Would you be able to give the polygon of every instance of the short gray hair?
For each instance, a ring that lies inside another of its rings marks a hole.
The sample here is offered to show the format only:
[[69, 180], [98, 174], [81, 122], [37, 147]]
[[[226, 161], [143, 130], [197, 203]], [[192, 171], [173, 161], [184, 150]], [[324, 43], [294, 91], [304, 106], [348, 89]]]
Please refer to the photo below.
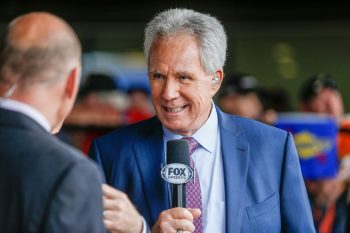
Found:
[[189, 9], [169, 9], [158, 14], [149, 22], [145, 30], [144, 51], [147, 64], [149, 63], [150, 50], [153, 43], [160, 37], [166, 37], [178, 32], [179, 32], [195, 36], [199, 40], [200, 46], [200, 50], [199, 55], [202, 66], [208, 74], [213, 74], [218, 69], [222, 69], [225, 63], [226, 57], [227, 41], [227, 37], [223, 26], [218, 19], [208, 14], [199, 13]]

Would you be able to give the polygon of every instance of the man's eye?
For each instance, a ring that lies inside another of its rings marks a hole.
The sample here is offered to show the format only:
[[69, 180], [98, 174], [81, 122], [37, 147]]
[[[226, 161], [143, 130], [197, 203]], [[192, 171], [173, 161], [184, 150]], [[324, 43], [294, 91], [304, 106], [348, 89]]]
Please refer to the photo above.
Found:
[[183, 81], [189, 80], [189, 77], [187, 76], [180, 76], [179, 79]]
[[164, 76], [160, 74], [154, 74], [153, 77], [154, 80], [159, 80], [164, 79]]

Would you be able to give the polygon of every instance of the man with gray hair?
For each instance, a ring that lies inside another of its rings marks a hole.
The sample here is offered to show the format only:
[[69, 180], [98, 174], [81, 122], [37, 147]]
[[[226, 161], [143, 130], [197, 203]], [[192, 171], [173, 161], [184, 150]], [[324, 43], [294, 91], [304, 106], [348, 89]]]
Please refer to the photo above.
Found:
[[[261, 232], [314, 232], [314, 228], [309, 205], [292, 136], [286, 132], [254, 121], [223, 113], [213, 102], [213, 97], [218, 91], [224, 78], [223, 69], [226, 56], [227, 38], [223, 27], [219, 21], [214, 17], [187, 9], [171, 9], [160, 13], [148, 23], [146, 30], [144, 46], [153, 105], [156, 111], [156, 116], [150, 119], [115, 131], [94, 141], [89, 155], [99, 163], [109, 184], [127, 193], [131, 200], [138, 208], [147, 222], [152, 228], [152, 232], [204, 232], [208, 233]], [[190, 146], [191, 162], [195, 175], [195, 179], [186, 184], [186, 196], [187, 208], [171, 208], [171, 198], [168, 184], [162, 180], [160, 170], [166, 159], [166, 145], [169, 140], [183, 138], [188, 141]]]

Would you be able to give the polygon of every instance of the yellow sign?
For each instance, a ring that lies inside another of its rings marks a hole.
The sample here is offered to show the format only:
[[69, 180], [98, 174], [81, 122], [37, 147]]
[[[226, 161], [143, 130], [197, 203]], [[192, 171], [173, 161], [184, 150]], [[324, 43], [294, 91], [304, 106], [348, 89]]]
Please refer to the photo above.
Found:
[[314, 134], [308, 131], [301, 131], [301, 132], [294, 134], [294, 138], [298, 153], [300, 158], [305, 159], [309, 159], [317, 156], [324, 152], [324, 153], [330, 149], [331, 149], [332, 143], [329, 139], [325, 139], [319, 138]]

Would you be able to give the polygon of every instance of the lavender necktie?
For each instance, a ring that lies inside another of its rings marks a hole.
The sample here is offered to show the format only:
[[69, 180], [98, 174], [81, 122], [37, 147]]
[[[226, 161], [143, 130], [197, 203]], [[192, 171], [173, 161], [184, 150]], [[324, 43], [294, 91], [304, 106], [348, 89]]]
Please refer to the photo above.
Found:
[[[187, 140], [189, 144], [190, 154], [190, 164], [191, 166], [194, 170], [194, 179], [185, 184], [186, 190], [186, 207], [189, 208], [197, 208], [201, 210], [202, 212], [202, 199], [201, 194], [200, 183], [197, 171], [194, 165], [192, 157], [193, 152], [199, 147], [199, 144], [194, 138], [190, 137], [184, 137], [182, 138]], [[194, 233], [203, 233], [203, 228], [202, 213], [201, 216], [195, 220], [194, 221], [195, 229]]]

